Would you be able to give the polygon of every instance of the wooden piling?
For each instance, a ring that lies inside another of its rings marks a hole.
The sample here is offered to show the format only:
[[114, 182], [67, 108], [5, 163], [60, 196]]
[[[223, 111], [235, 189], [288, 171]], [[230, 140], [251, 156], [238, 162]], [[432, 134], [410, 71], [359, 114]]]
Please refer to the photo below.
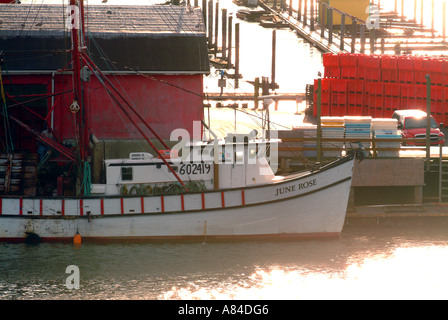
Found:
[[227, 54], [227, 10], [228, 9], [224, 8], [222, 10], [222, 43], [221, 56], [223, 60], [226, 60]]
[[320, 16], [319, 17], [319, 21], [321, 28], [321, 38], [324, 38], [325, 36], [325, 30], [326, 26], [325, 17], [324, 10], [326, 10], [326, 6], [324, 4], [320, 3], [320, 8], [319, 12]]
[[255, 79], [254, 86], [254, 109], [257, 110], [258, 108], [258, 101], [260, 85], [260, 80], [258, 77]]
[[309, 1], [305, 0], [304, 3], [303, 21], [303, 24], [304, 26], [307, 25], [307, 2]]
[[432, 10], [431, 25], [432, 36], [434, 39], [435, 33], [435, 29], [434, 22], [435, 22], [434, 18], [435, 14], [435, 9], [434, 0], [432, 0], [431, 9]]
[[442, 16], [443, 14], [442, 21], [443, 21], [442, 26], [442, 32], [443, 42], [446, 42], [446, 1], [443, 2]]
[[360, 49], [360, 53], [365, 53], [365, 26], [366, 25], [362, 24], [360, 26], [360, 41], [361, 45]]
[[404, 6], [404, 0], [401, 0], [401, 13], [402, 21], [406, 20], [405, 19]]
[[298, 20], [301, 21], [302, 17], [302, 0], [299, 0], [298, 3]]
[[310, 5], [310, 31], [314, 31], [315, 30], [314, 25], [314, 1], [316, 0], [311, 0]]
[[231, 59], [232, 61], [232, 45], [233, 27], [232, 25], [233, 21], [233, 17], [230, 15], [228, 18], [228, 55], [227, 59], [228, 63], [228, 67], [231, 68], [232, 66]]
[[274, 90], [275, 82], [276, 56], [276, 30], [274, 29], [272, 33], [272, 54], [271, 73], [271, 88], [273, 88]]
[[340, 36], [340, 51], [344, 51], [344, 47], [345, 27], [345, 15], [343, 12], [341, 15]]
[[421, 17], [421, 25], [423, 28], [424, 24], [424, 0], [421, 0], [421, 11], [420, 9]]
[[357, 21], [354, 19], [352, 19], [351, 30], [351, 53], [355, 53], [356, 36], [357, 32]]
[[215, 38], [214, 42], [215, 58], [217, 58], [218, 48], [218, 41], [219, 23], [219, 1], [217, 1], [215, 5], [215, 29], [214, 38]]
[[328, 40], [329, 44], [332, 44], [333, 40], [333, 8], [329, 8], [329, 12], [327, 20], [328, 20]]
[[206, 29], [207, 13], [207, 0], [202, 0], [203, 21], [204, 21], [205, 27]]
[[209, 0], [208, 5], [208, 35], [209, 47], [212, 47], [213, 43], [213, 0]]
[[235, 26], [235, 80], [235, 88], [238, 89], [239, 87], [239, 38], [240, 40], [239, 31], [239, 23], [236, 23]]
[[417, 0], [414, 0], [414, 21], [416, 24], [417, 20]]

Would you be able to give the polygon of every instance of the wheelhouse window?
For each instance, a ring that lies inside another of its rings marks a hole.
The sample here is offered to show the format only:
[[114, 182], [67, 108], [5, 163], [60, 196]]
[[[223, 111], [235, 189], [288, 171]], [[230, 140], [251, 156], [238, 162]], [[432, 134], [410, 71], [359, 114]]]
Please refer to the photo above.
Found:
[[121, 169], [121, 173], [122, 181], [132, 181], [133, 179], [133, 168], [131, 167], [122, 167]]

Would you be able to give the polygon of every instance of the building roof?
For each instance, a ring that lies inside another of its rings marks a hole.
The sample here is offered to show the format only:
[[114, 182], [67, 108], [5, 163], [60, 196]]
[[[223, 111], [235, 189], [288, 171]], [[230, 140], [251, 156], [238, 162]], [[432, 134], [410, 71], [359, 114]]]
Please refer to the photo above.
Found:
[[[127, 72], [134, 70], [153, 73], [209, 73], [209, 63], [205, 30], [201, 10], [184, 6], [162, 5], [135, 6], [101, 5], [87, 5], [85, 9], [86, 39], [93, 58], [100, 68], [107, 71], [113, 61], [113, 70]], [[67, 52], [71, 47], [70, 30], [64, 27], [71, 22], [71, 14], [66, 5], [50, 5], [38, 4], [32, 5], [16, 4], [10, 5], [0, 4], [0, 49], [3, 53], [5, 62], [9, 71], [52, 71], [63, 68], [67, 63]]]
[[[205, 35], [202, 12], [199, 8], [195, 8], [183, 6], [163, 5], [133, 6], [126, 5], [122, 6], [116, 5], [93, 5], [85, 7], [85, 18], [87, 32], [97, 34], [149, 34], [192, 35]], [[31, 36], [62, 35], [67, 32], [65, 26], [70, 23], [70, 17], [74, 16], [66, 5], [25, 4], [15, 4], [9, 5], [1, 4], [0, 9], [0, 36]]]

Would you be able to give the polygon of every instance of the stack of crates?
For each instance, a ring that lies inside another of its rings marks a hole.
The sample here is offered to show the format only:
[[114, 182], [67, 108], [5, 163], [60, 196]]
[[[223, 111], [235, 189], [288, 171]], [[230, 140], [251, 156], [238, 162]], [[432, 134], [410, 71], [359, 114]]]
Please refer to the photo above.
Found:
[[[432, 57], [381, 55], [351, 54], [347, 53], [335, 54], [328, 53], [323, 55], [324, 69], [324, 79], [322, 79], [322, 105], [321, 116], [340, 116], [349, 115], [354, 116], [391, 117], [394, 111], [400, 109], [417, 109], [426, 110], [426, 75], [431, 76], [431, 111], [437, 122], [448, 122], [448, 59], [443, 57], [437, 58]], [[317, 101], [317, 79], [315, 82], [314, 105]], [[315, 109], [313, 115], [318, 114]]]

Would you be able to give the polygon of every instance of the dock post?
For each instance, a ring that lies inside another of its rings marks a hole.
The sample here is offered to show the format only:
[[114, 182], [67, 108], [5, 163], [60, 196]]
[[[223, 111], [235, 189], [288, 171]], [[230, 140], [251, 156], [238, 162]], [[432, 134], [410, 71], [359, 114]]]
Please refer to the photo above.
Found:
[[417, 0], [414, 0], [414, 22], [417, 23]]
[[321, 161], [322, 149], [322, 144], [321, 137], [322, 139], [321, 124], [321, 78], [319, 78], [318, 81], [317, 103], [317, 133], [316, 131], [317, 137], [317, 150], [316, 154], [317, 160], [319, 163]]
[[360, 42], [361, 44], [360, 53], [364, 54], [365, 52], [365, 26], [366, 25], [362, 24], [360, 26]]
[[345, 15], [343, 12], [341, 15], [340, 38], [340, 50], [343, 51], [344, 51], [344, 46], [345, 28]]
[[328, 30], [329, 28], [328, 34], [329, 32], [328, 40], [329, 44], [332, 44], [333, 40], [333, 8], [329, 8], [328, 23], [329, 27]]
[[314, 20], [315, 16], [314, 18], [314, 1], [316, 0], [311, 0], [310, 5], [310, 31], [314, 31], [315, 30], [314, 25], [315, 21]]
[[351, 53], [355, 53], [356, 35], [357, 24], [356, 19], [352, 19], [351, 30], [351, 37], [352, 35], [351, 44]]
[[306, 26], [307, 24], [307, 2], [309, 1], [305, 0], [304, 3], [303, 21], [303, 25]]
[[206, 26], [207, 18], [207, 0], [202, 0], [202, 9], [203, 17], [205, 28], [208, 26]]
[[298, 5], [298, 20], [301, 21], [302, 17], [302, 0], [299, 0]]
[[420, 9], [421, 17], [421, 25], [423, 28], [424, 24], [424, 0], [421, 0], [421, 11]]
[[320, 13], [319, 22], [321, 29], [321, 38], [323, 38], [325, 37], [326, 19], [326, 15], [324, 14], [324, 10], [326, 10], [326, 6], [322, 3], [320, 3]]
[[213, 44], [213, 0], [209, 0], [208, 5], [208, 35], [209, 47], [211, 48]]
[[276, 69], [276, 30], [274, 29], [272, 33], [272, 54], [271, 73], [271, 86], [270, 84], [271, 89], [276, 89], [275, 77]]
[[238, 89], [239, 87], [239, 37], [239, 23], [236, 23], [235, 26], [235, 88]]
[[224, 8], [222, 10], [222, 49], [221, 56], [223, 60], [226, 60], [227, 54], [227, 10], [228, 9]]
[[258, 77], [255, 79], [254, 88], [254, 110], [257, 110], [258, 108], [258, 100], [260, 84], [260, 80]]
[[289, 0], [289, 9], [288, 7], [289, 11], [289, 16], [292, 16], [292, 0]]
[[232, 66], [232, 61], [231, 63], [232, 55], [232, 45], [233, 27], [232, 25], [233, 21], [233, 17], [230, 15], [229, 14], [228, 21], [228, 55], [227, 59], [228, 63], [228, 68], [231, 68]]
[[446, 42], [446, 1], [444, 1], [443, 4], [442, 15], [443, 13], [443, 25], [442, 27], [443, 41]]
[[435, 35], [435, 28], [434, 23], [435, 23], [434, 19], [435, 13], [435, 9], [434, 0], [432, 0], [432, 15], [431, 26], [432, 36], [434, 39]]
[[426, 81], [427, 90], [426, 105], [426, 114], [427, 112], [426, 119], [426, 171], [430, 172], [430, 135], [431, 117], [430, 119], [431, 113], [431, 79], [429, 74], [425, 75]]
[[273, 3], [273, 9], [276, 10], [277, 8], [277, 0], [274, 0]]
[[374, 53], [376, 50], [376, 29], [371, 29], [369, 30], [370, 38], [370, 54], [374, 54]]
[[215, 58], [217, 57], [218, 49], [218, 41], [219, 23], [219, 1], [217, 1], [215, 5], [215, 31], [214, 38], [215, 38], [214, 42]]
[[405, 20], [404, 7], [404, 0], [401, 0], [401, 20], [403, 21]]

